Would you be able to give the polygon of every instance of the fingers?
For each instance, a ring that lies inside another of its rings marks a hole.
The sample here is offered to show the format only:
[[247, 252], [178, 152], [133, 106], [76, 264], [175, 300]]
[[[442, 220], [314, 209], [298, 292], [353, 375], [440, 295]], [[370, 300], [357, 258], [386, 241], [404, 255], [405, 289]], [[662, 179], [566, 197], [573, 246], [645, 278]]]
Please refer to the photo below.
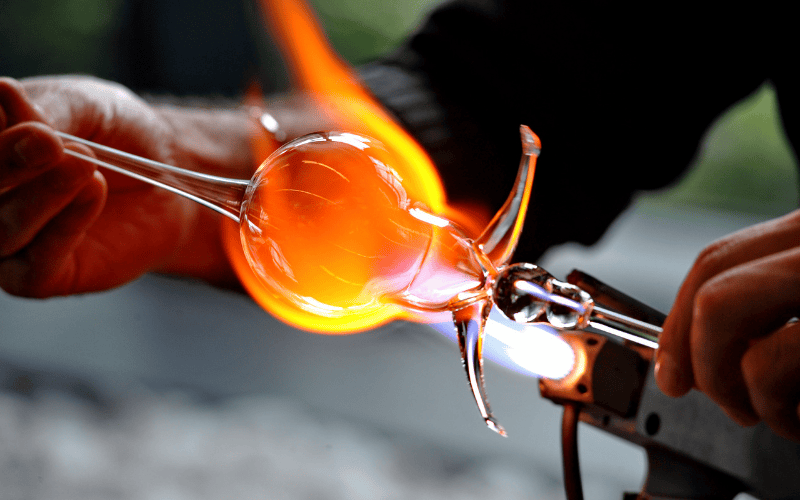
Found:
[[797, 360], [800, 349], [800, 322], [794, 322], [784, 326], [773, 334], [757, 342], [746, 352], [742, 362], [742, 370], [754, 410], [776, 433], [784, 437], [800, 441], [800, 365]]
[[0, 130], [26, 121], [37, 121], [44, 122], [45, 120], [43, 115], [33, 104], [28, 97], [21, 83], [11, 78], [2, 77], [0, 80], [0, 110], [2, 110], [2, 118], [0, 118]]
[[[92, 176], [96, 168], [90, 163], [68, 156], [55, 167], [49, 169], [34, 179], [0, 196], [0, 258], [5, 258], [17, 252], [27, 245], [42, 228], [58, 213], [71, 202]], [[91, 154], [88, 148], [70, 145], [70, 149], [74, 149], [86, 154]]]
[[[689, 347], [696, 386], [722, 407], [731, 418], [743, 425], [757, 424], [761, 417], [751, 402], [752, 388], [746, 379], [743, 366], [746, 357], [750, 367], [757, 361], [769, 366], [770, 360], [761, 356], [770, 352], [764, 347], [756, 347], [763, 343], [770, 347], [776, 342], [775, 336], [784, 337], [786, 333], [776, 334], [786, 322], [800, 312], [800, 246], [740, 265], [723, 272], [706, 282], [697, 292]], [[800, 370], [800, 359], [795, 351], [794, 365]]]
[[796, 246], [800, 240], [800, 211], [796, 211], [786, 216], [745, 229], [716, 242], [707, 248], [701, 253], [680, 289], [673, 308], [664, 325], [664, 331], [659, 340], [659, 347], [656, 358], [656, 381], [663, 392], [674, 397], [681, 396], [690, 390], [695, 384], [689, 344], [697, 291], [711, 278], [735, 266]]
[[684, 283], [662, 334], [657, 355], [656, 379], [664, 392], [677, 397], [695, 386], [721, 406], [732, 419], [743, 425], [751, 425], [763, 419], [777, 434], [800, 440], [800, 324], [794, 318], [800, 316], [800, 210], [783, 217], [739, 232], [712, 245], [701, 254]]
[[35, 177], [62, 159], [64, 155], [62, 142], [48, 127], [40, 123], [28, 122], [10, 128], [0, 133], [0, 193]]
[[[98, 213], [105, 199], [105, 182], [92, 165], [64, 155], [64, 144], [44, 122], [44, 116], [31, 101], [20, 83], [10, 78], [0, 78], [0, 287], [12, 293], [31, 296], [52, 295], [55, 282], [68, 276], [72, 251]], [[87, 148], [67, 145], [85, 154], [92, 154]]]
[[107, 189], [104, 177], [96, 171], [89, 181], [67, 207], [49, 222], [27, 247], [13, 257], [0, 261], [0, 287], [10, 293], [18, 296], [40, 298], [73, 293], [80, 286], [76, 284], [80, 279], [76, 251], [90, 228], [102, 211], [106, 198]]
[[[52, 290], [56, 282], [62, 282], [69, 273], [67, 264], [72, 257], [72, 252], [100, 211], [105, 201], [106, 191], [105, 179], [88, 163], [67, 155], [60, 163], [36, 178], [0, 196], [0, 288], [14, 294], [28, 296], [45, 296], [53, 294]], [[72, 149], [91, 156], [87, 148], [76, 145], [67, 145]]]

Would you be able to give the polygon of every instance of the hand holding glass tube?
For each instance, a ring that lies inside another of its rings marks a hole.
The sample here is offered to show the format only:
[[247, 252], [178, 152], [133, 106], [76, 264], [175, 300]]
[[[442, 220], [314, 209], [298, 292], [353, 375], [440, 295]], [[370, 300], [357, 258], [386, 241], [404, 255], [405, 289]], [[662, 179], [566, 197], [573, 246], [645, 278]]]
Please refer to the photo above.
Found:
[[[117, 174], [65, 154], [65, 148], [91, 156], [90, 148], [58, 139], [52, 128], [60, 129], [149, 159], [178, 162], [190, 169], [223, 168], [230, 171], [252, 172], [246, 136], [253, 126], [248, 118], [222, 110], [203, 110], [151, 105], [118, 84], [77, 76], [53, 76], [21, 80], [0, 77], [0, 287], [16, 296], [45, 297], [106, 290], [130, 281], [147, 272], [156, 271], [186, 274], [220, 286], [237, 286], [220, 245], [215, 215], [182, 197]], [[211, 143], [202, 141], [216, 130], [226, 130]]]

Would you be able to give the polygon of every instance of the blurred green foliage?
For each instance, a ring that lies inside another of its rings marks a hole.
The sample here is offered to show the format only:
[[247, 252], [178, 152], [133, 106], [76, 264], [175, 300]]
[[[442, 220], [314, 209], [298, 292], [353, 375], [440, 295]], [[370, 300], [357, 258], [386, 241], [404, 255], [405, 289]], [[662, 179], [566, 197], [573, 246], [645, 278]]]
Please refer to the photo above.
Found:
[[[783, 213], [798, 206], [798, 181], [796, 161], [783, 135], [773, 89], [765, 84], [757, 93], [730, 109], [711, 128], [688, 175], [675, 188], [648, 198], [663, 204], [699, 204], [716, 208], [773, 214]], [[114, 59], [109, 40], [114, 38], [125, 0], [0, 0], [0, 74], [18, 77], [47, 73], [88, 73], [114, 79]], [[366, 62], [390, 51], [415, 27], [437, 0], [386, 0], [371, 2], [360, 0], [311, 0], [333, 44], [344, 58], [354, 64]]]
[[692, 204], [722, 209], [771, 215], [783, 214], [800, 206], [798, 191], [800, 184], [798, 177], [797, 160], [784, 134], [777, 105], [775, 92], [769, 84], [765, 84], [748, 98], [736, 104], [720, 117], [708, 131], [694, 163], [685, 177], [675, 187], [655, 198], [659, 202], [676, 205]]
[[[125, 0], [0, 0], [0, 73], [8, 76], [21, 77], [37, 74], [50, 74], [84, 72], [106, 77], [113, 73], [113, 52], [107, 44], [119, 27]], [[392, 50], [419, 22], [425, 14], [439, 0], [376, 1], [365, 7], [363, 0], [311, 0], [312, 4], [332, 43], [344, 58], [354, 64], [366, 62]]]
[[76, 73], [90, 73], [105, 76], [112, 76], [114, 63], [112, 53], [108, 48], [108, 42], [117, 28], [122, 0], [0, 0], [0, 73], [7, 76], [20, 77], [41, 74]]
[[370, 2], [359, 0], [311, 0], [331, 42], [343, 58], [354, 64], [364, 63], [392, 50], [415, 28], [433, 6], [441, 0], [385, 0]]

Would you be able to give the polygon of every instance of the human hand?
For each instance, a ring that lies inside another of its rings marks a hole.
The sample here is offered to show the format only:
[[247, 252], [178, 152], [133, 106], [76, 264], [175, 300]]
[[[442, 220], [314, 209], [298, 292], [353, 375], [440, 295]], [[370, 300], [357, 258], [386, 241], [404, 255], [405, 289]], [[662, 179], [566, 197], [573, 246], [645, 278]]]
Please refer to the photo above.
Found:
[[712, 244], [701, 253], [680, 289], [673, 308], [664, 325], [656, 358], [656, 382], [667, 395], [678, 397], [695, 388], [703, 392], [723, 408], [730, 417], [741, 425], [749, 426], [763, 420], [779, 435], [800, 441], [800, 322], [796, 321], [800, 313], [800, 209], [785, 216], [742, 230]]
[[155, 109], [121, 86], [86, 77], [48, 77], [25, 80], [0, 79], [0, 287], [14, 295], [43, 297], [102, 290], [120, 285], [169, 262], [186, 238], [195, 222], [196, 207], [189, 201], [170, 193], [109, 171], [101, 172], [87, 162], [65, 155], [65, 147], [91, 156], [89, 149], [72, 143], [63, 144], [52, 128], [141, 156], [169, 163], [175, 151], [175, 135], [171, 126]]

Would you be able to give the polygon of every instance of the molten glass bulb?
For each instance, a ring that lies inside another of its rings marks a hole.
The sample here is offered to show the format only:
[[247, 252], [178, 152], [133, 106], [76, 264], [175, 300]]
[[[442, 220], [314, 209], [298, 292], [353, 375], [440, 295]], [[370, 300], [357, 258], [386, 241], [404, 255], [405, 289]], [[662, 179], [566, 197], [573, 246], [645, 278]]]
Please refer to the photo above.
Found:
[[[483, 284], [483, 270], [474, 256], [471, 244], [446, 221], [430, 214], [423, 204], [412, 199], [399, 172], [393, 168], [398, 159], [375, 139], [349, 133], [329, 132], [308, 135], [284, 145], [261, 166], [251, 181], [242, 204], [240, 234], [245, 255], [270, 301], [282, 304], [281, 310], [270, 309], [285, 320], [298, 325], [295, 314], [304, 317], [299, 326], [319, 329], [323, 318], [343, 320], [336, 329], [347, 329], [346, 324], [357, 324], [358, 316], [387, 315], [386, 319], [403, 317], [405, 309], [440, 309], [455, 295]], [[435, 287], [429, 281], [435, 274]]]
[[265, 161], [248, 184], [238, 211], [239, 228], [225, 225], [225, 243], [235, 269], [251, 296], [273, 315], [300, 328], [327, 333], [354, 333], [397, 318], [440, 321], [442, 312], [453, 322], [470, 388], [486, 425], [504, 436], [505, 432], [492, 416], [485, 394], [482, 366], [484, 330], [493, 302], [495, 276], [508, 264], [518, 241], [530, 195], [536, 159], [540, 149], [539, 139], [525, 126], [520, 127], [523, 151], [516, 181], [507, 201], [475, 240], [453, 223], [428, 209], [424, 201], [443, 209], [438, 183], [423, 176], [426, 166], [409, 160], [413, 155], [393, 153], [373, 139], [351, 133], [331, 132], [308, 135], [282, 146]]

